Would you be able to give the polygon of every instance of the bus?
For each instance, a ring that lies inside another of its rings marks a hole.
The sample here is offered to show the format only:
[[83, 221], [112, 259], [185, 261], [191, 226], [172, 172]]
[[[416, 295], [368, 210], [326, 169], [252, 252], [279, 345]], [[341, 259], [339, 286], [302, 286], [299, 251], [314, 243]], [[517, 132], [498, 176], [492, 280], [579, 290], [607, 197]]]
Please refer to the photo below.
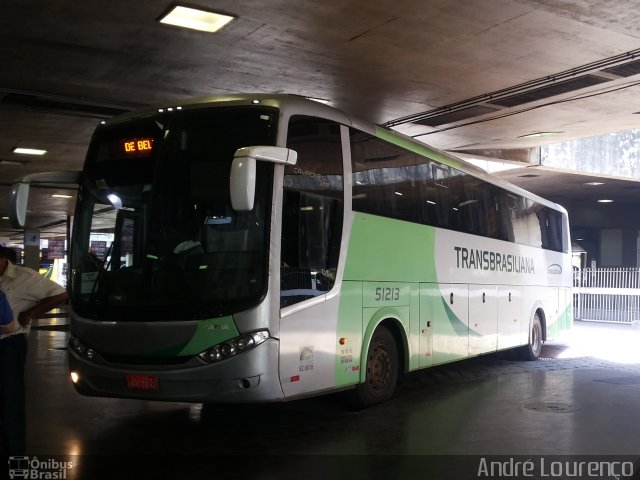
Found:
[[562, 207], [507, 183], [459, 159], [389, 129], [361, 121], [327, 105], [297, 96], [240, 94], [193, 100], [120, 116], [96, 127], [81, 175], [70, 249], [70, 315], [69, 368], [76, 390], [84, 395], [209, 403], [282, 401], [351, 388], [354, 400], [363, 407], [390, 399], [400, 374], [479, 355], [514, 349], [526, 360], [538, 359], [543, 343], [572, 328], [571, 256], [567, 213]]

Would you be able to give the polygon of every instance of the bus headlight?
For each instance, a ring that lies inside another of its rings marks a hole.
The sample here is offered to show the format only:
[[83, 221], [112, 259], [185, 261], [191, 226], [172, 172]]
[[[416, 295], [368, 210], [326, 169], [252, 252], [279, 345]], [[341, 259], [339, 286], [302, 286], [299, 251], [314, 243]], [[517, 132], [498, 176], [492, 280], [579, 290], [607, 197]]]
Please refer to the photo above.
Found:
[[89, 360], [93, 360], [96, 354], [95, 350], [89, 347], [82, 342], [75, 336], [71, 336], [69, 342], [69, 347], [78, 354], [83, 357]]
[[214, 363], [234, 356], [245, 351], [252, 349], [264, 342], [270, 337], [268, 330], [264, 330], [243, 335], [226, 341], [216, 345], [200, 353], [199, 357], [207, 363]]

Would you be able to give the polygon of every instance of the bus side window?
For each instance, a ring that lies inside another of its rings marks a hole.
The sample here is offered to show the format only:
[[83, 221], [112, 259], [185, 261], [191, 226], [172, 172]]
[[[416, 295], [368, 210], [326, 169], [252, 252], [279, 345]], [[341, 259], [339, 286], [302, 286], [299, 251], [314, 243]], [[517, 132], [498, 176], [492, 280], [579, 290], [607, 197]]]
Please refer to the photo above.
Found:
[[515, 242], [514, 229], [514, 223], [516, 219], [517, 207], [517, 197], [513, 194], [504, 190], [500, 189], [498, 193], [498, 200], [500, 216], [501, 230], [503, 239], [510, 242]]
[[542, 248], [548, 249], [561, 252], [565, 250], [562, 232], [562, 214], [547, 207], [541, 207], [536, 213], [540, 225]]
[[313, 117], [293, 116], [289, 125], [289, 136], [287, 146], [298, 153], [298, 160], [295, 166], [287, 165], [285, 169], [283, 201], [281, 251], [281, 308], [328, 292], [333, 287], [336, 277], [341, 241], [344, 203], [343, 198], [344, 193], [342, 165], [342, 150], [339, 124]]
[[362, 132], [351, 130], [350, 136], [353, 177], [352, 205], [353, 210], [417, 223], [420, 218], [420, 205], [422, 193], [422, 179], [429, 175], [418, 160], [426, 160], [411, 152]]

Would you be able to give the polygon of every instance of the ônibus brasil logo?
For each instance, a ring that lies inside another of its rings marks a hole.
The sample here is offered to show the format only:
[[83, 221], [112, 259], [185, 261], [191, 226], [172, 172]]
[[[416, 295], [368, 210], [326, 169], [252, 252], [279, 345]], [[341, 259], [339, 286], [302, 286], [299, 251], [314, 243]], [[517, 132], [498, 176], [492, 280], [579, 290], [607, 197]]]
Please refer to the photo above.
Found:
[[67, 479], [67, 471], [73, 468], [73, 462], [69, 461], [62, 461], [50, 458], [42, 460], [36, 457], [18, 456], [10, 456], [8, 460], [9, 479], [57, 480], [63, 480]]

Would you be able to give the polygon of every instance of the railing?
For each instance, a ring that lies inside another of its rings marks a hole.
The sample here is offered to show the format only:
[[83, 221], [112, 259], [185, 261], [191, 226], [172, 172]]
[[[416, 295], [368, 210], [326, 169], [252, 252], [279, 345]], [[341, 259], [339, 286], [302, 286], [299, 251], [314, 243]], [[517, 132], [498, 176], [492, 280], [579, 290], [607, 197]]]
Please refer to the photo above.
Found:
[[598, 321], [612, 323], [625, 323], [629, 324], [635, 321], [640, 321], [640, 268], [588, 268], [581, 271], [574, 271], [574, 312], [575, 318], [587, 321]]

